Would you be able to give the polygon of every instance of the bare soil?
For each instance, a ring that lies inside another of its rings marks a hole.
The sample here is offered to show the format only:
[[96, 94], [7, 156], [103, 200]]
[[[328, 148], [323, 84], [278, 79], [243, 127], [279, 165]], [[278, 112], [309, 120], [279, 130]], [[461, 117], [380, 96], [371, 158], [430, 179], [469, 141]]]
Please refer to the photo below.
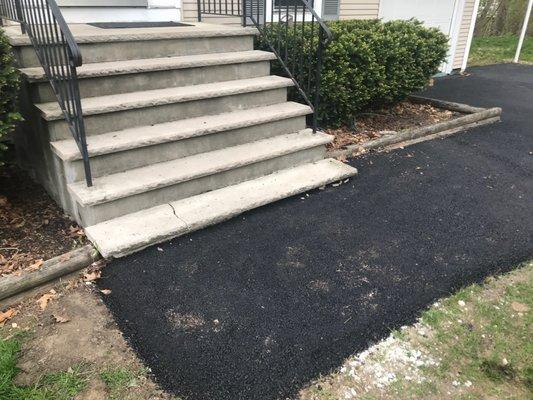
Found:
[[329, 150], [339, 150], [351, 145], [361, 144], [388, 135], [393, 135], [407, 129], [422, 127], [457, 118], [464, 114], [434, 107], [430, 105], [412, 103], [408, 101], [404, 101], [392, 107], [361, 114], [354, 122], [354, 126], [350, 127], [346, 126], [334, 129], [326, 129], [325, 132], [335, 137], [333, 142], [328, 145]]
[[[104, 400], [112, 398], [135, 400], [167, 400], [173, 398], [158, 388], [143, 365], [127, 344], [109, 312], [101, 299], [102, 294], [98, 292], [92, 282], [87, 282], [87, 276], [91, 279], [94, 274], [80, 273], [80, 279], [58, 284], [54, 290], [40, 294], [25, 301], [13, 309], [15, 314], [0, 330], [0, 337], [6, 339], [17, 337], [22, 343], [22, 349], [18, 363], [20, 371], [16, 378], [16, 384], [27, 386], [34, 384], [44, 375], [83, 366], [89, 380], [86, 388], [77, 396], [75, 400]], [[135, 377], [134, 383], [121, 388], [119, 393], [112, 393], [101, 378], [100, 374], [104, 371], [115, 368], [130, 371]], [[45, 308], [42, 307], [44, 297], [48, 297]]]
[[83, 230], [63, 212], [40, 185], [36, 183], [23, 171], [15, 165], [5, 165], [0, 168], [0, 277], [12, 274], [18, 275], [38, 269], [44, 260], [57, 256], [88, 243]]

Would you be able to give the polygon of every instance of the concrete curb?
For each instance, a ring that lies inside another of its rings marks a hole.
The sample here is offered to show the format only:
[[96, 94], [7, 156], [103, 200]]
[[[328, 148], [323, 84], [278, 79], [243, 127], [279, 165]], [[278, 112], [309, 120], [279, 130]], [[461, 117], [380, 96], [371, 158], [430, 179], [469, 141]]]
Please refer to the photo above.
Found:
[[502, 111], [502, 108], [496, 107], [487, 109], [475, 107], [463, 104], [450, 102], [419, 96], [410, 96], [409, 100], [416, 103], [427, 104], [452, 111], [460, 112], [468, 114], [464, 116], [451, 120], [419, 128], [408, 129], [400, 132], [398, 134], [382, 137], [378, 139], [359, 144], [348, 146], [346, 149], [336, 150], [328, 152], [327, 157], [338, 157], [342, 156], [349, 157], [355, 156], [363, 150], [375, 150], [384, 148], [399, 143], [427, 136], [436, 135], [442, 133], [452, 134], [486, 123], [490, 123], [499, 122]]
[[10, 297], [44, 284], [50, 281], [64, 276], [80, 270], [101, 258], [97, 250], [91, 245], [87, 245], [83, 247], [45, 261], [41, 268], [37, 271], [25, 274], [21, 276], [13, 276], [5, 277], [0, 279], [0, 302]]

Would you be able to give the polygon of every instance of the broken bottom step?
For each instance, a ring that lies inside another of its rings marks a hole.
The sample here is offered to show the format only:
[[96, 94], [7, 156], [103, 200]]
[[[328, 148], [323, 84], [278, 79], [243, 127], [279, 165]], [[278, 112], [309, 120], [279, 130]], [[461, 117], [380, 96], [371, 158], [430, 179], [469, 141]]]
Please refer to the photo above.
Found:
[[166, 204], [154, 207], [106, 221], [86, 228], [86, 234], [105, 258], [114, 257], [122, 257], [147, 247], [203, 228], [229, 219], [246, 211], [332, 183], [356, 175], [358, 170], [335, 159], [325, 159], [320, 161], [282, 170], [262, 177]]

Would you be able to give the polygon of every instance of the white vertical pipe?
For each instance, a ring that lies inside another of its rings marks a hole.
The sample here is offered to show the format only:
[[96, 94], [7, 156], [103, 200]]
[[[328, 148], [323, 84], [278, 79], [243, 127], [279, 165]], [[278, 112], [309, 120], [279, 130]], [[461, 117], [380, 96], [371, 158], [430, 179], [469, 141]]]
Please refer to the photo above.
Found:
[[462, 62], [461, 71], [463, 71], [467, 68], [469, 55], [470, 53], [476, 22], [480, 4], [480, 0], [475, 0], [473, 12], [472, 17], [470, 22], [469, 31], [468, 35], [467, 42]]
[[521, 33], [518, 45], [514, 59], [514, 63], [518, 63], [521, 51], [527, 30], [533, 4], [533, 0], [529, 0], [529, 1]]

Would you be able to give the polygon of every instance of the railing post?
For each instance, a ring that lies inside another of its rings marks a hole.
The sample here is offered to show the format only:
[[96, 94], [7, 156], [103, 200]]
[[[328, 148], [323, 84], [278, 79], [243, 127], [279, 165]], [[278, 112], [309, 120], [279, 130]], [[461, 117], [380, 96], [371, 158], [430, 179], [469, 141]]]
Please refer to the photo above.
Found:
[[202, 20], [202, 13], [201, 4], [201, 0], [197, 0], [197, 16], [198, 22], [201, 22]]
[[15, 3], [16, 17], [18, 20], [20, 24], [21, 29], [21, 33], [24, 34], [26, 33], [25, 26], [24, 18], [23, 13], [22, 7], [20, 3], [20, 0], [15, 0]]
[[246, 4], [247, 0], [240, 0], [238, 1], [242, 1], [242, 6], [243, 14], [242, 18], [243, 18], [242, 22], [242, 26], [245, 27], [247, 26], [247, 15]]
[[318, 114], [320, 103], [320, 90], [321, 78], [322, 62], [324, 42], [323, 34], [323, 30], [320, 26], [319, 29], [318, 47], [317, 54], [316, 76], [315, 89], [315, 95], [313, 111], [312, 127], [313, 133], [317, 133], [317, 126]]

